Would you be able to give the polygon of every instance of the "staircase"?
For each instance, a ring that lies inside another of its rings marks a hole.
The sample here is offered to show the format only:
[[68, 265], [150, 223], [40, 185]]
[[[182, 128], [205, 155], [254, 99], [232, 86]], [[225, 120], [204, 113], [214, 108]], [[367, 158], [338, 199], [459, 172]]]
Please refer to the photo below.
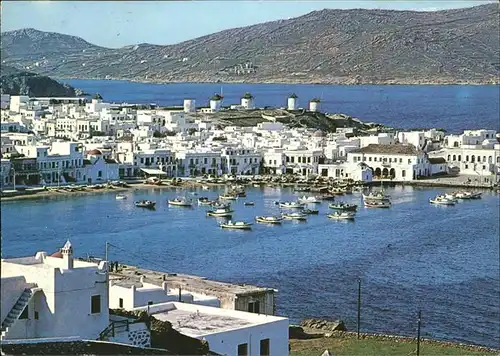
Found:
[[1, 339], [4, 339], [9, 329], [15, 322], [20, 316], [31, 299], [34, 293], [34, 291], [30, 288], [26, 288], [3, 322], [1, 326]]

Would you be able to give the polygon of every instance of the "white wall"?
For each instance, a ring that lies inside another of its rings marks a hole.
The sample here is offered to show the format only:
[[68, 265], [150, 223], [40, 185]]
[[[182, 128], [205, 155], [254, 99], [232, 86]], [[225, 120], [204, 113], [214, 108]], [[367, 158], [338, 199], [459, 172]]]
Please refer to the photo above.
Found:
[[11, 277], [1, 278], [1, 318], [0, 322], [3, 322], [24, 291], [29, 285], [24, 277], [25, 276], [19, 276], [15, 277]]

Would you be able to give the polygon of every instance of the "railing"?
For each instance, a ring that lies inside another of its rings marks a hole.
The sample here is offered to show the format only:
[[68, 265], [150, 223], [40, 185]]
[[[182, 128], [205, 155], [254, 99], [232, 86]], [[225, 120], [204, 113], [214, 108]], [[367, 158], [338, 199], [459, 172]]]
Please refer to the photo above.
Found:
[[125, 331], [129, 332], [129, 325], [130, 323], [128, 319], [124, 320], [116, 321], [112, 321], [99, 335], [99, 340], [104, 340], [109, 337], [115, 337], [115, 333], [122, 327], [125, 327]]

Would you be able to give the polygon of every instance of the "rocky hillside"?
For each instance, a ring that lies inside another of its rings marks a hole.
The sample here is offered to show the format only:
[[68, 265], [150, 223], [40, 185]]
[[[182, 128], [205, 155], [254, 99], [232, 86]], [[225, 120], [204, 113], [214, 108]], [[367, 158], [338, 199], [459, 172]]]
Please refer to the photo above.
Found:
[[108, 49], [91, 45], [79, 38], [30, 30], [11, 31], [2, 34], [2, 59], [8, 64], [21, 66], [40, 73], [57, 77], [123, 79], [161, 82], [184, 81], [335, 83], [351, 84], [374, 83], [482, 83], [498, 82], [500, 69], [499, 10], [498, 3], [470, 8], [430, 12], [352, 9], [315, 11], [301, 17], [227, 30], [174, 45], [162, 46], [143, 44], [116, 49]]
[[1, 94], [20, 95], [28, 95], [34, 97], [45, 97], [49, 96], [66, 97], [75, 97], [75, 89], [68, 85], [62, 84], [48, 77], [25, 71], [20, 71], [12, 67], [2, 65], [1, 69], [0, 82], [1, 83], [0, 90]]

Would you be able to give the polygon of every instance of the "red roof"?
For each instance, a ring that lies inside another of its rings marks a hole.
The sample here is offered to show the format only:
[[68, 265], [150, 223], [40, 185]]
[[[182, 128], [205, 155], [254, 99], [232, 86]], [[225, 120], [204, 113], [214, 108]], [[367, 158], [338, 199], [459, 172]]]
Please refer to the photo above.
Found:
[[49, 257], [51, 257], [62, 258], [63, 256], [61, 252], [62, 251], [58, 251], [54, 253]]
[[88, 155], [102, 155], [102, 152], [101, 151], [97, 149], [93, 149], [93, 150], [87, 152]]

